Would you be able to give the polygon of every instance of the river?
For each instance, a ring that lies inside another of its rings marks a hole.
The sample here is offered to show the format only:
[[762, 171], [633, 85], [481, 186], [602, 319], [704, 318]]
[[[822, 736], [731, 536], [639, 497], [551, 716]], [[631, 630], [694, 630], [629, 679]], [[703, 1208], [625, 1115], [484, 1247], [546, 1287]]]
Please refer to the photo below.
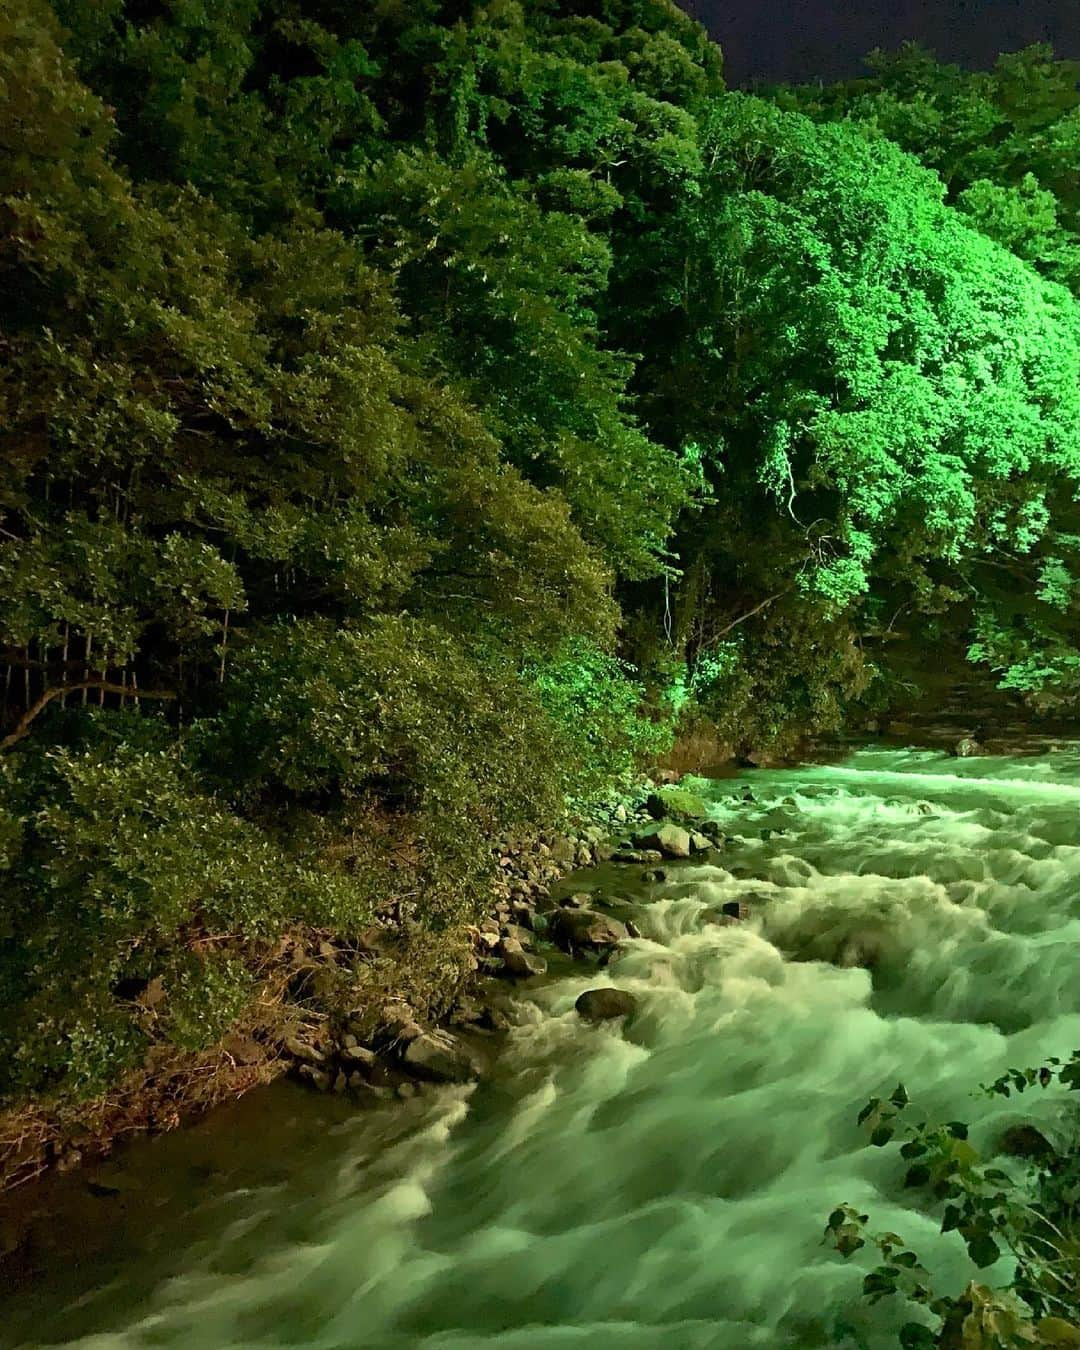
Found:
[[[911, 1311], [889, 1299], [872, 1308], [858, 1299], [864, 1265], [843, 1262], [821, 1239], [826, 1215], [841, 1201], [870, 1211], [877, 1228], [896, 1230], [953, 1286], [970, 1276], [960, 1240], [914, 1206], [895, 1149], [872, 1149], [854, 1117], [865, 1100], [902, 1082], [931, 1115], [973, 1122], [972, 1142], [989, 1153], [1008, 1125], [1034, 1118], [1049, 1135], [1062, 1126], [1064, 1100], [1053, 1092], [1017, 1101], [978, 1095], [978, 1083], [1080, 1046], [1080, 747], [1068, 744], [1036, 757], [951, 759], [936, 751], [862, 750], [840, 764], [765, 771], [699, 785], [734, 842], [708, 860], [674, 866], [665, 883], [642, 884], [638, 869], [607, 867], [572, 878], [571, 889], [596, 888], [641, 901], [640, 932], [608, 970], [566, 976], [520, 991], [510, 1040], [492, 1077], [477, 1087], [436, 1089], [406, 1103], [362, 1111], [283, 1082], [172, 1136], [131, 1146], [103, 1184], [67, 1204], [62, 1231], [43, 1218], [30, 1263], [37, 1271], [0, 1301], [0, 1346], [76, 1344], [101, 1350], [303, 1347], [448, 1350], [740, 1350], [744, 1347], [888, 1347]], [[580, 991], [610, 982], [639, 996], [639, 1012], [629, 1024], [584, 1025], [572, 1008]], [[730, 927], [706, 921], [723, 900], [747, 899], [751, 917]]]

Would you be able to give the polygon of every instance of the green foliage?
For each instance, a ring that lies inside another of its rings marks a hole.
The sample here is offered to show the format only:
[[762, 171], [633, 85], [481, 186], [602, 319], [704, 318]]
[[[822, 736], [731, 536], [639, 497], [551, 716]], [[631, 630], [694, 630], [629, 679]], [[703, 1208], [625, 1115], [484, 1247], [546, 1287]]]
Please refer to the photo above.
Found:
[[[289, 922], [335, 920], [360, 925], [371, 913], [362, 889], [289, 856], [262, 831], [202, 789], [174, 744], [154, 745], [143, 728], [123, 728], [116, 713], [87, 720], [74, 742], [0, 761], [1, 812], [9, 827], [3, 928], [0, 932], [0, 1080], [4, 1095], [58, 1086], [77, 1093], [101, 1089], [118, 1069], [135, 1064], [150, 1042], [164, 1035], [192, 1048], [210, 1043], [247, 1002], [249, 982], [235, 962], [218, 960], [241, 940], [270, 936]], [[151, 986], [161, 988], [162, 1006], [138, 999]], [[342, 902], [352, 891], [352, 913]]]
[[578, 765], [583, 789], [596, 788], [632, 769], [635, 765], [659, 755], [670, 746], [674, 727], [670, 718], [648, 714], [645, 693], [630, 667], [593, 645], [573, 640], [547, 660], [528, 666], [524, 678], [536, 692], [538, 699], [565, 742], [563, 753]]
[[[944, 202], [939, 179], [883, 139], [868, 139], [854, 124], [822, 125], [752, 98], [732, 94], [709, 105], [700, 134], [708, 169], [678, 212], [682, 252], [664, 281], [682, 313], [638, 371], [651, 421], [669, 441], [702, 447], [713, 499], [682, 531], [684, 635], [691, 661], [737, 623], [755, 619], [743, 633], [774, 627], [788, 595], [801, 596], [822, 620], [842, 619], [858, 631], [869, 607], [908, 605], [927, 613], [963, 605], [969, 622], [973, 601], [1003, 621], [1018, 608], [1063, 632], [1077, 612], [1055, 613], [1041, 578], [1050, 557], [1071, 577], [1078, 561], [1067, 541], [1080, 480], [1080, 310], [1071, 296], [978, 232]], [[749, 592], [765, 610], [760, 619], [742, 597]]]
[[226, 690], [227, 706], [213, 723], [199, 728], [205, 758], [223, 783], [242, 798], [256, 791], [358, 798], [373, 792], [384, 804], [412, 812], [422, 821], [450, 818], [489, 833], [514, 823], [546, 818], [557, 810], [565, 779], [554, 748], [544, 748], [554, 729], [504, 657], [492, 652], [472, 652], [432, 622], [382, 615], [359, 627], [346, 627], [315, 619], [276, 625], [248, 638]]
[[1036, 46], [1000, 56], [993, 71], [970, 71], [942, 62], [912, 43], [894, 53], [874, 52], [868, 59], [871, 77], [824, 87], [785, 89], [777, 94], [782, 106], [797, 106], [817, 119], [848, 120], [869, 135], [885, 137], [903, 147], [939, 173], [953, 201], [996, 241], [1011, 248], [1049, 276], [1075, 287], [1080, 281], [1080, 194], [1071, 164], [1080, 139], [1080, 63], [1056, 60], [1050, 47]]
[[[1024, 1133], [1020, 1159], [983, 1159], [969, 1141], [967, 1123], [955, 1121], [940, 1125], [912, 1121], [912, 1105], [901, 1083], [886, 1102], [873, 1097], [858, 1115], [875, 1147], [887, 1147], [899, 1134], [905, 1167], [904, 1185], [925, 1195], [941, 1219], [942, 1233], [957, 1232], [975, 1269], [990, 1269], [1008, 1254], [1012, 1272], [1008, 1285], [994, 1289], [972, 1279], [959, 1297], [934, 1291], [934, 1276], [895, 1232], [868, 1236], [869, 1216], [842, 1204], [829, 1217], [824, 1236], [846, 1259], [871, 1243], [884, 1261], [865, 1276], [862, 1293], [872, 1302], [897, 1294], [922, 1308], [937, 1321], [906, 1323], [899, 1336], [903, 1346], [984, 1346], [993, 1350], [1025, 1345], [1070, 1345], [1080, 1341], [1080, 1123], [1075, 1105], [1067, 1108], [1068, 1141], [1058, 1148], [1036, 1129]], [[1012, 1069], [982, 1091], [1003, 1096], [1056, 1086], [1080, 1090], [1080, 1050], [1066, 1064], [1055, 1058], [1036, 1068]]]
[[704, 800], [688, 788], [668, 785], [659, 787], [655, 794], [658, 803], [665, 815], [690, 821], [700, 820], [708, 813]]

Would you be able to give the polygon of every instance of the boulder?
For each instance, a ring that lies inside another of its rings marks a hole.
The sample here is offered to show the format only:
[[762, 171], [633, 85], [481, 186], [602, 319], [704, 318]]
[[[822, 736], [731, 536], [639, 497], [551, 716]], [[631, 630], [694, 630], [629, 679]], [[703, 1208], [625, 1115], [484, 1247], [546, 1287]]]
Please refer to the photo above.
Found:
[[625, 925], [617, 920], [591, 910], [572, 910], [562, 909], [552, 916], [552, 935], [558, 947], [572, 955], [579, 951], [610, 949], [628, 937]]
[[546, 961], [541, 957], [525, 950], [521, 942], [515, 938], [506, 938], [498, 948], [507, 973], [517, 978], [523, 978], [545, 974], [547, 967]]
[[445, 1083], [464, 1083], [478, 1076], [478, 1067], [466, 1048], [453, 1036], [441, 1029], [430, 1032], [423, 1032], [409, 1042], [402, 1058], [404, 1065], [418, 1077]]
[[634, 846], [639, 850], [658, 850], [663, 857], [679, 859], [689, 858], [692, 852], [691, 837], [688, 831], [671, 823], [664, 823], [655, 825], [637, 833], [633, 839]]
[[295, 1036], [285, 1036], [283, 1043], [285, 1050], [296, 1059], [311, 1064], [320, 1064], [324, 1062], [325, 1056], [320, 1050]]
[[1053, 1145], [1039, 1129], [1029, 1123], [1012, 1126], [1004, 1132], [999, 1144], [1001, 1152], [1008, 1155], [1043, 1162], [1056, 1156], [1056, 1150]]
[[358, 1043], [354, 1037], [348, 1036], [340, 1049], [340, 1058], [350, 1063], [364, 1066], [369, 1068], [375, 1064], [376, 1056], [374, 1051]]
[[601, 988], [587, 991], [581, 994], [575, 1004], [575, 1009], [584, 1020], [595, 1023], [629, 1015], [635, 1011], [638, 1001], [632, 993], [614, 988]]
[[702, 922], [719, 926], [732, 926], [737, 925], [739, 921], [737, 917], [714, 910], [708, 910], [703, 913], [702, 918]]
[[703, 853], [709, 851], [713, 846], [712, 840], [703, 833], [698, 831], [690, 832], [690, 845], [692, 853]]
[[658, 883], [666, 881], [667, 877], [667, 872], [661, 868], [645, 870], [642, 874], [641, 880], [646, 883]]
[[541, 847], [544, 854], [553, 858], [556, 862], [568, 867], [574, 860], [577, 848], [576, 841], [564, 835], [560, 835], [555, 837], [550, 848]]

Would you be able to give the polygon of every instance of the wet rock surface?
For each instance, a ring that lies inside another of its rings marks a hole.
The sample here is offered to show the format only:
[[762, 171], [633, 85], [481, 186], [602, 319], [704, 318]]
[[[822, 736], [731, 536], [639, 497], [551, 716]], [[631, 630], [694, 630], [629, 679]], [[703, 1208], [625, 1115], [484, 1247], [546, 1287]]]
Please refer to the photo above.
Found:
[[632, 993], [615, 988], [599, 988], [586, 991], [579, 996], [575, 1003], [576, 1010], [584, 1020], [596, 1023], [631, 1015], [637, 1007], [637, 999]]

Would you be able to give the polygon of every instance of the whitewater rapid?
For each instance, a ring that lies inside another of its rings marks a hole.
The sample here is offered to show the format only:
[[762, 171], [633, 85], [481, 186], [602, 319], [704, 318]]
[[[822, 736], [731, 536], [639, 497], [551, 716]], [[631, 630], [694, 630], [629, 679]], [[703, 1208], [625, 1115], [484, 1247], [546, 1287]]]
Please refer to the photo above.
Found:
[[[109, 1250], [50, 1273], [0, 1311], [0, 1346], [76, 1343], [95, 1350], [370, 1347], [374, 1350], [654, 1350], [890, 1346], [912, 1309], [889, 1299], [871, 1309], [858, 1296], [865, 1265], [843, 1262], [821, 1239], [826, 1215], [841, 1201], [864, 1208], [877, 1228], [898, 1231], [947, 1285], [971, 1277], [960, 1239], [916, 1207], [894, 1149], [872, 1149], [854, 1117], [865, 1100], [902, 1082], [930, 1115], [973, 1121], [972, 1142], [990, 1153], [1008, 1125], [1031, 1118], [1053, 1136], [1066, 1108], [1056, 1093], [1008, 1101], [974, 1092], [1005, 1069], [1068, 1054], [1080, 1044], [1080, 749], [1070, 746], [1041, 757], [955, 760], [931, 751], [863, 751], [841, 765], [751, 772], [738, 779], [694, 783], [734, 842], [704, 862], [671, 867], [667, 882], [644, 885], [634, 867], [579, 874], [572, 884], [642, 901], [635, 938], [612, 965], [520, 992], [509, 1042], [492, 1079], [476, 1088], [442, 1088], [399, 1106], [360, 1113], [289, 1086], [270, 1110], [248, 1102], [229, 1130], [157, 1142], [134, 1163], [137, 1185], [106, 1204], [129, 1207]], [[640, 1010], [630, 1024], [585, 1025], [573, 1009], [580, 992], [611, 983], [638, 996]], [[751, 917], [728, 927], [708, 920], [725, 900], [747, 901]]]

